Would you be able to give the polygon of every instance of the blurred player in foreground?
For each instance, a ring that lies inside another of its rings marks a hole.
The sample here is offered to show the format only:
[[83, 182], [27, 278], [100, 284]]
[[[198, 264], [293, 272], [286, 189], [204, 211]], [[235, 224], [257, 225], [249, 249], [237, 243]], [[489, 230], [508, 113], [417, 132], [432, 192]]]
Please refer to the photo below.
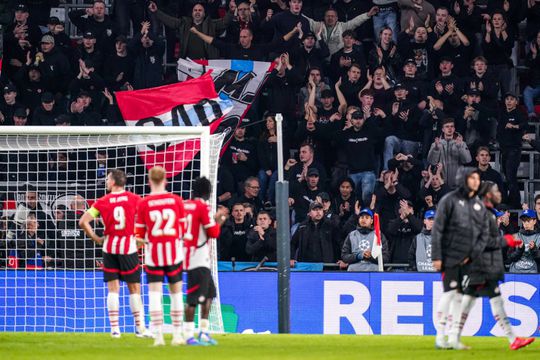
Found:
[[[79, 221], [79, 225], [92, 240], [99, 245], [103, 244], [103, 268], [104, 280], [108, 285], [107, 305], [112, 337], [118, 339], [121, 335], [119, 325], [119, 300], [120, 280], [127, 282], [130, 295], [129, 299], [131, 311], [134, 317], [137, 337], [152, 337], [151, 333], [145, 327], [144, 307], [142, 303], [140, 282], [141, 272], [134, 233], [136, 206], [140, 200], [139, 196], [125, 190], [126, 176], [122, 170], [114, 169], [107, 175], [106, 182], [108, 194], [97, 200], [89, 210], [85, 212]], [[91, 224], [100, 215], [104, 225], [104, 235], [103, 239], [95, 233]]]
[[[185, 269], [187, 269], [188, 277], [186, 320], [184, 324], [184, 334], [187, 345], [215, 345], [218, 343], [209, 335], [209, 314], [213, 298], [216, 298], [216, 289], [210, 269], [211, 262], [210, 239], [219, 237], [220, 227], [227, 218], [225, 211], [220, 208], [213, 217], [209, 202], [211, 191], [211, 182], [206, 178], [202, 177], [195, 180], [192, 186], [192, 199], [185, 202], [184, 206], [186, 214], [185, 222], [184, 245], [186, 254], [185, 259]], [[199, 326], [200, 332], [198, 337], [194, 337], [194, 313], [197, 305], [201, 305]]]
[[497, 185], [489, 180], [481, 184], [479, 195], [487, 209], [487, 215], [489, 222], [488, 226], [485, 230], [489, 235], [486, 242], [474, 244], [481, 252], [477, 258], [471, 258], [469, 276], [463, 290], [464, 294], [461, 306], [461, 316], [453, 320], [449, 338], [449, 345], [455, 348], [455, 344], [459, 344], [462, 330], [470, 312], [478, 297], [488, 297], [493, 315], [496, 321], [500, 326], [509, 341], [511, 350], [517, 350], [528, 345], [533, 342], [535, 338], [524, 338], [516, 337], [504, 308], [504, 304], [500, 291], [499, 282], [504, 280], [503, 248], [507, 246], [514, 247], [521, 245], [522, 241], [514, 238], [510, 235], [502, 236], [498, 227], [495, 207], [500, 204], [502, 197]]
[[161, 167], [157, 166], [150, 169], [148, 176], [151, 190], [150, 194], [140, 201], [137, 209], [136, 232], [137, 242], [145, 242], [145, 263], [149, 286], [149, 307], [152, 325], [155, 337], [154, 346], [165, 345], [162, 329], [163, 325], [163, 318], [162, 296], [164, 276], [168, 279], [171, 304], [171, 316], [173, 324], [173, 334], [172, 345], [181, 345], [185, 343], [182, 334], [183, 304], [182, 283], [182, 262], [184, 258], [182, 243], [182, 223], [184, 219], [184, 207], [182, 198], [166, 191], [166, 171]]

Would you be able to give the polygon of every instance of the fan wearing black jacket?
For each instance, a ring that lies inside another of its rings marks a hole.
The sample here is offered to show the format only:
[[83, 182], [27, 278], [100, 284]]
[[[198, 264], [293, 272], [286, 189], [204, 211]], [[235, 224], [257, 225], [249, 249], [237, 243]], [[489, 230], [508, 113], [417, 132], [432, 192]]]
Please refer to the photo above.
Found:
[[252, 261], [260, 261], [267, 257], [269, 261], [276, 261], [277, 256], [276, 251], [277, 251], [276, 232], [275, 228], [272, 225], [272, 220], [269, 213], [265, 211], [260, 211], [257, 217], [256, 225], [249, 231], [248, 238], [246, 245], [246, 253], [250, 256]]

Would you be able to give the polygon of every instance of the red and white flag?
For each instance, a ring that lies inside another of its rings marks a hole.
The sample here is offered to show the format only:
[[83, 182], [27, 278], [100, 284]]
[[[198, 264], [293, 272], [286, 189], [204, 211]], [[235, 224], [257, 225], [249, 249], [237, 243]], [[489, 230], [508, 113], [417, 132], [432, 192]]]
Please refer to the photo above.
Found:
[[[131, 91], [122, 91], [116, 93], [118, 105], [126, 124], [130, 126], [210, 126], [210, 132], [214, 133], [223, 117], [232, 110], [233, 106], [231, 101], [219, 97], [215, 90], [214, 84], [210, 72], [196, 79], [154, 88]], [[142, 158], [146, 167], [150, 168], [157, 165], [163, 166], [166, 170], [169, 178], [176, 176], [192, 161], [199, 151], [201, 142], [197, 139], [171, 144], [166, 144], [160, 147], [139, 146], [139, 154]]]
[[372, 257], [378, 259], [378, 271], [383, 272], [384, 270], [383, 266], [384, 266], [383, 262], [382, 249], [382, 240], [380, 227], [380, 223], [379, 214], [375, 212], [374, 217], [374, 227], [375, 237], [374, 242], [372, 246]]

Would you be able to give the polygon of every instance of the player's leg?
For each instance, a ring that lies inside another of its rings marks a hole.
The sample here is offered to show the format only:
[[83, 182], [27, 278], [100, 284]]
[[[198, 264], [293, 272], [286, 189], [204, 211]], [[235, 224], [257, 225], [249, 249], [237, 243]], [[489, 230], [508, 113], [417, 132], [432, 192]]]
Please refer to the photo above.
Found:
[[492, 313], [496, 321], [502, 329], [510, 344], [510, 350], [517, 350], [526, 346], [533, 342], [536, 339], [532, 338], [526, 338], [516, 337], [504, 308], [504, 303], [502, 298], [500, 295], [500, 289], [497, 282], [491, 282], [487, 288], [488, 293], [487, 296], [489, 296]]
[[120, 279], [126, 282], [127, 284], [130, 295], [129, 299], [130, 307], [133, 316], [136, 329], [136, 337], [152, 337], [152, 334], [146, 329], [144, 308], [141, 296], [141, 288], [140, 284], [141, 276], [141, 271], [138, 254], [136, 253], [126, 255], [119, 255], [120, 269]]
[[464, 326], [468, 318], [470, 312], [476, 302], [477, 296], [476, 286], [468, 285], [463, 291], [462, 299], [459, 314], [456, 312], [454, 316], [460, 320], [452, 324], [458, 328], [455, 331], [457, 335], [456, 338], [449, 339], [449, 343], [453, 348], [458, 349], [464, 350], [468, 348], [468, 347], [462, 344], [460, 340]]
[[164, 275], [165, 272], [163, 268], [146, 266], [146, 269], [149, 286], [149, 310], [155, 338], [154, 339], [154, 346], [158, 346], [165, 345], [162, 328], [163, 328], [163, 318], [162, 295], [162, 291]]
[[119, 325], [119, 296], [120, 284], [119, 280], [120, 274], [120, 267], [117, 256], [113, 254], [103, 253], [103, 270], [104, 280], [107, 284], [108, 291], [107, 296], [107, 307], [110, 325], [111, 327], [111, 336], [114, 338], [120, 338], [121, 336]]
[[186, 343], [182, 334], [182, 329], [184, 310], [182, 287], [182, 263], [173, 267], [173, 269], [167, 273], [169, 284], [169, 288], [171, 303], [171, 312], [170, 310], [173, 326], [173, 334], [172, 345], [182, 345]]
[[456, 268], [454, 280], [450, 284], [451, 287], [455, 287], [457, 291], [452, 300], [450, 306], [451, 326], [448, 338], [448, 344], [451, 348], [459, 350], [466, 350], [470, 348], [461, 343], [460, 336], [461, 310], [463, 295], [463, 289], [468, 287], [469, 283], [469, 276], [467, 272], [467, 268], [463, 266], [457, 266]]
[[211, 274], [210, 270], [206, 268], [201, 268], [202, 277], [201, 284], [203, 296], [206, 300], [201, 305], [201, 315], [200, 328], [199, 341], [205, 343], [209, 345], [217, 345], [217, 341], [210, 336], [209, 329], [209, 317], [211, 306], [213, 300], [216, 296], [216, 290]]
[[452, 304], [453, 300], [457, 293], [457, 283], [455, 279], [458, 275], [455, 273], [456, 267], [447, 269], [442, 273], [443, 293], [440, 299], [437, 307], [436, 330], [436, 338], [435, 347], [439, 349], [448, 349], [448, 344], [446, 338], [446, 329], [450, 311], [450, 305]]
[[185, 320], [183, 325], [183, 329], [184, 337], [186, 340], [186, 345], [194, 346], [201, 345], [206, 345], [199, 342], [199, 341], [195, 336], [195, 325], [194, 321], [195, 311], [198, 304], [199, 306], [200, 290], [200, 286], [199, 281], [200, 274], [196, 269], [188, 270], [187, 275], [188, 280], [187, 293], [186, 302], [187, 300], [187, 305], [185, 311]]

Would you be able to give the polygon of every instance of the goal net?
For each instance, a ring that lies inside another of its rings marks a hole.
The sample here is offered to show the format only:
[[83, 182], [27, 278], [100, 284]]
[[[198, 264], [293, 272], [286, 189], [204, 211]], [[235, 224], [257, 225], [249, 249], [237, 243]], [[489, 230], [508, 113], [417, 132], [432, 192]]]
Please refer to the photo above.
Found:
[[[128, 179], [127, 189], [143, 196], [148, 193], [147, 172], [154, 164], [166, 168], [168, 175], [168, 190], [185, 198], [189, 197], [193, 179], [201, 175], [209, 178], [216, 188], [219, 156], [224, 135], [210, 135], [207, 127], [27, 127], [21, 128], [3, 127], [0, 137], [0, 195], [2, 207], [0, 234], [0, 331], [58, 331], [104, 332], [110, 330], [106, 308], [106, 285], [103, 281], [101, 248], [93, 243], [78, 226], [79, 217], [98, 199], [106, 193], [105, 180], [109, 169], [120, 168], [126, 172]], [[123, 332], [134, 332], [134, 326], [129, 307], [129, 294], [126, 286], [121, 286], [120, 326]], [[210, 314], [211, 332], [224, 332], [218, 293]], [[212, 273], [218, 290], [217, 247], [214, 239], [211, 244], [213, 264]], [[148, 294], [145, 275], [142, 276], [142, 295], [148, 317]], [[170, 323], [168, 290], [164, 287], [165, 323]], [[95, 221], [96, 233], [103, 232], [102, 223]], [[215, 208], [215, 193], [212, 199]]]

